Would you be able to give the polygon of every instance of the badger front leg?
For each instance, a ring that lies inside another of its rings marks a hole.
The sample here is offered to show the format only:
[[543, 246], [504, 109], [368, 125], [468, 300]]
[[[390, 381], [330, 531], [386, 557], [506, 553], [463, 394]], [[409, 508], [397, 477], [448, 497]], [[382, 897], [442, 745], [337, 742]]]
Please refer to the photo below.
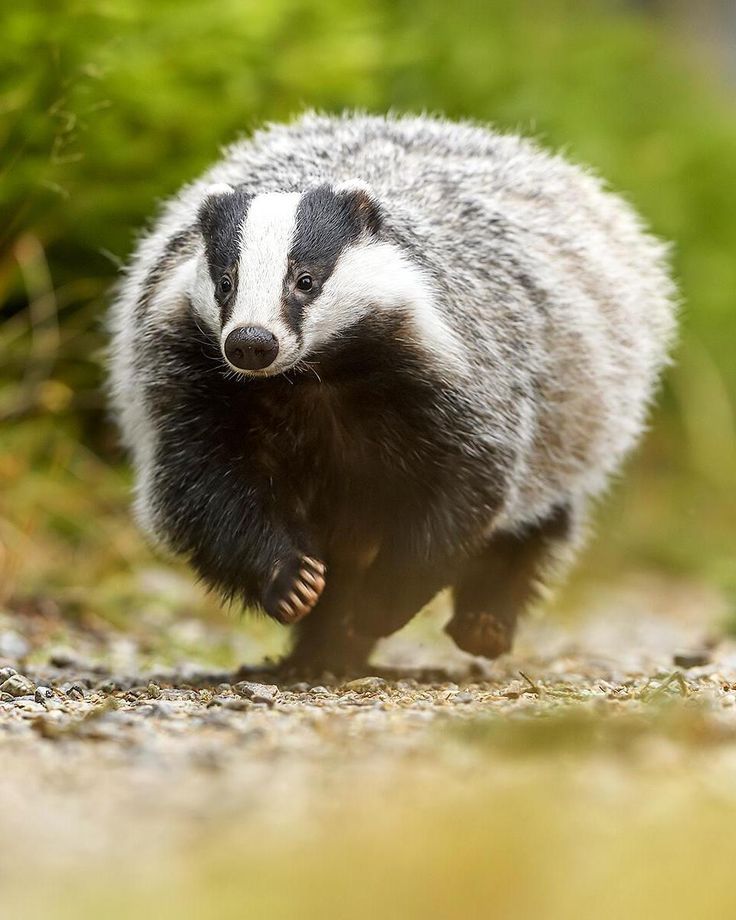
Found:
[[325, 564], [311, 556], [296, 553], [275, 564], [269, 581], [262, 593], [261, 604], [267, 613], [283, 623], [296, 623], [312, 610], [322, 594], [325, 586]]
[[326, 568], [304, 528], [286, 521], [262, 484], [240, 480], [236, 482], [213, 459], [207, 468], [169, 464], [160, 468], [155, 483], [155, 515], [166, 541], [173, 550], [186, 556], [204, 581], [227, 597], [240, 598], [244, 603], [260, 605], [272, 617], [285, 624], [297, 622], [312, 610], [325, 588]]
[[459, 648], [472, 654], [492, 659], [511, 650], [519, 616], [539, 597], [543, 578], [551, 573], [563, 554], [564, 547], [572, 542], [575, 531], [571, 507], [559, 506], [545, 519], [516, 532], [499, 532], [493, 535], [479, 553], [466, 562], [454, 586], [454, 614], [445, 629]]
[[296, 623], [311, 612], [322, 594], [326, 581], [326, 567], [307, 540], [300, 533], [291, 533], [279, 522], [264, 516], [257, 523], [251, 514], [249, 521], [249, 535], [244, 534], [224, 553], [221, 545], [208, 542], [206, 533], [201, 535], [201, 541], [191, 554], [191, 561], [196, 570], [207, 580], [226, 594], [241, 597], [246, 604], [256, 604], [262, 607], [269, 616], [284, 624]]

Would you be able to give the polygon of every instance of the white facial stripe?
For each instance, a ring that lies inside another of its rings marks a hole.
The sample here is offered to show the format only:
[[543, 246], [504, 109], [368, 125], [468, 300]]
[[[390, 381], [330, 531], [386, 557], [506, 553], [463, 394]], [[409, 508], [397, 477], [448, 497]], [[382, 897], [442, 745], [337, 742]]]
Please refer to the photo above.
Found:
[[238, 287], [233, 311], [223, 332], [223, 338], [236, 326], [257, 326], [272, 331], [280, 340], [289, 334], [281, 315], [281, 303], [288, 256], [294, 233], [299, 194], [269, 193], [256, 196], [250, 204], [243, 227], [240, 253]]
[[191, 292], [193, 306], [200, 319], [212, 330], [219, 333], [220, 327], [220, 309], [215, 299], [214, 287], [204, 255], [202, 254], [199, 258]]
[[304, 341], [307, 348], [316, 347], [334, 337], [372, 310], [389, 313], [398, 310], [410, 320], [413, 343], [434, 355], [442, 365], [456, 373], [464, 364], [460, 344], [435, 307], [435, 295], [430, 278], [395, 246], [389, 243], [366, 241], [349, 247], [342, 253], [321, 294], [307, 310], [303, 328]]

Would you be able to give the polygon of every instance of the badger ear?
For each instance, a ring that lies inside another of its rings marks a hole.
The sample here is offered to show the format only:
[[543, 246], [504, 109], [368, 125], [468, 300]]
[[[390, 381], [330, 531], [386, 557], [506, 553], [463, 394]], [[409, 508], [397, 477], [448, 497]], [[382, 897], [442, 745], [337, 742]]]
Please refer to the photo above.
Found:
[[232, 186], [226, 183], [215, 183], [210, 185], [205, 189], [204, 194], [205, 198], [213, 196], [226, 195], [232, 194], [235, 190]]
[[339, 184], [335, 188], [336, 193], [346, 201], [350, 208], [351, 212], [364, 230], [371, 234], [376, 234], [381, 228], [383, 217], [382, 206], [371, 186], [362, 180], [349, 180]]

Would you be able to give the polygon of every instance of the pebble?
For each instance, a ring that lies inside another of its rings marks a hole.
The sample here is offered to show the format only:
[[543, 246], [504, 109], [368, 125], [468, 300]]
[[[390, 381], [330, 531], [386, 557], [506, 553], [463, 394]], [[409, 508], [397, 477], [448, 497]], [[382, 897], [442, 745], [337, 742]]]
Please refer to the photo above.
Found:
[[4, 667], [0, 669], [0, 684], [4, 683], [8, 679], [18, 673], [17, 670], [11, 667]]
[[459, 692], [450, 697], [450, 700], [454, 703], [463, 704], [467, 704], [475, 702], [476, 697], [472, 693], [466, 692]]
[[7, 678], [0, 686], [0, 692], [9, 694], [13, 697], [19, 697], [29, 695], [34, 695], [36, 687], [31, 680], [24, 676], [16, 673]]
[[39, 703], [45, 703], [47, 699], [53, 696], [53, 692], [50, 687], [42, 686], [37, 686], [35, 693], [35, 701]]
[[677, 653], [672, 657], [675, 665], [686, 669], [703, 666], [709, 664], [711, 660], [711, 654], [706, 650], [690, 650]]
[[277, 686], [246, 681], [242, 681], [232, 686], [236, 693], [254, 703], [264, 703], [272, 706], [279, 694], [279, 690]]
[[119, 680], [109, 679], [97, 684], [95, 689], [101, 693], [107, 694], [125, 690], [127, 685], [125, 682]]
[[343, 685], [345, 690], [352, 690], [360, 692], [369, 692], [381, 689], [387, 686], [387, 680], [376, 676], [369, 676], [352, 680]]

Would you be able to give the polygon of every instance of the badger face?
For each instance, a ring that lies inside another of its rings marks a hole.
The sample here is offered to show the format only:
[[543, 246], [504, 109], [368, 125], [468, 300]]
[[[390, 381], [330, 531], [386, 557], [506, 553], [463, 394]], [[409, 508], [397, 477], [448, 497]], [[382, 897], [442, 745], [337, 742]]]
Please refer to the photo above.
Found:
[[[421, 312], [431, 301], [430, 281], [399, 247], [381, 237], [382, 209], [371, 191], [359, 183], [320, 185], [301, 193], [266, 193], [253, 195], [227, 186], [212, 187], [200, 207], [198, 223], [205, 245], [197, 273], [192, 301], [200, 315], [218, 333], [224, 361], [236, 372], [250, 376], [270, 376], [289, 370], [344, 334], [367, 314], [391, 311]], [[432, 336], [432, 324], [423, 316], [420, 324]]]

